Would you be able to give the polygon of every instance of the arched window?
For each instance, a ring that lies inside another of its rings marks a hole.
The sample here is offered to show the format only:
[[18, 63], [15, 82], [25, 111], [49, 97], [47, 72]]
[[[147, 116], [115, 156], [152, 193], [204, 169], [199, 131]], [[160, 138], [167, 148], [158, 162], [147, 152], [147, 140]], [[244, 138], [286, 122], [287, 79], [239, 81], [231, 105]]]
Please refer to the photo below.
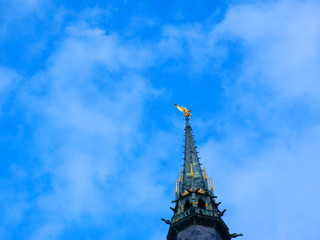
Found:
[[198, 201], [198, 207], [200, 208], [204, 208], [202, 209], [206, 208], [206, 204], [204, 200], [200, 198]]
[[189, 200], [187, 200], [184, 205], [184, 209], [186, 210], [190, 208], [191, 206], [191, 204]]

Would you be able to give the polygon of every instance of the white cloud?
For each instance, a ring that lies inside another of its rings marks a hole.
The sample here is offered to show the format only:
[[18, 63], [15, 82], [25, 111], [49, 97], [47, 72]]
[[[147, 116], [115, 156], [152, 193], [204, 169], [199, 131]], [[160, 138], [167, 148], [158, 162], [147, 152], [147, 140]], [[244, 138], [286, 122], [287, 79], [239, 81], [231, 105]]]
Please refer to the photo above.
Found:
[[116, 35], [106, 35], [101, 29], [92, 29], [83, 25], [69, 27], [67, 36], [60, 44], [59, 48], [51, 57], [45, 70], [33, 77], [22, 99], [29, 112], [29, 117], [37, 123], [35, 138], [37, 150], [41, 157], [40, 164], [41, 173], [50, 175], [50, 180], [43, 194], [37, 197], [38, 208], [44, 220], [40, 226], [36, 227], [31, 239], [56, 239], [64, 228], [64, 221], [80, 221], [82, 216], [87, 216], [93, 221], [101, 222], [106, 216], [110, 216], [112, 205], [122, 203], [117, 197], [125, 187], [116, 187], [117, 177], [123, 170], [129, 155], [134, 155], [134, 149], [144, 139], [139, 127], [142, 121], [144, 102], [157, 93], [138, 72], [150, 64], [150, 53], [146, 49], [122, 43]]
[[263, 4], [241, 5], [230, 8], [224, 20], [217, 28], [213, 30], [212, 34], [220, 34], [222, 39], [228, 38], [241, 40], [245, 59], [243, 64], [244, 70], [243, 80], [259, 87], [263, 84], [270, 87], [279, 94], [285, 97], [296, 97], [301, 96], [314, 99], [319, 100], [319, 96], [320, 84], [319, 80], [320, 74], [319, 68], [320, 56], [319, 52], [320, 40], [320, 23], [318, 19], [320, 12], [320, 4], [315, 1], [276, 1], [278, 2]]
[[[65, 33], [57, 49], [50, 57], [45, 69], [30, 79], [22, 97], [31, 123], [37, 130], [34, 136], [35, 152], [39, 154], [40, 173], [33, 178], [41, 180], [41, 176], [48, 175], [48, 182], [35, 202], [42, 224], [33, 223], [34, 230], [30, 239], [57, 239], [68, 222], [80, 223], [83, 216], [98, 224], [106, 224], [105, 220], [114, 213], [117, 217], [122, 211], [109, 213], [116, 206], [131, 214], [139, 209], [140, 214], [155, 215], [166, 210], [170, 203], [168, 196], [172, 196], [174, 178], [178, 173], [178, 156], [170, 163], [164, 163], [161, 159], [169, 159], [177, 149], [177, 133], [167, 134], [156, 131], [149, 140], [141, 129], [145, 103], [157, 93], [141, 74], [146, 68], [169, 59], [177, 60], [177, 65], [190, 66], [193, 73], [201, 73], [233, 56], [231, 50], [227, 56], [228, 40], [243, 48], [243, 59], [234, 59], [242, 64], [243, 71], [229, 71], [235, 82], [226, 81], [228, 112], [220, 118], [220, 131], [225, 133], [219, 143], [210, 139], [200, 152], [210, 174], [216, 181], [217, 193], [230, 209], [230, 227], [252, 238], [298, 239], [300, 233], [293, 236], [292, 228], [301, 228], [295, 214], [304, 217], [310, 226], [318, 220], [313, 211], [318, 211], [315, 201], [320, 194], [311, 184], [319, 180], [316, 173], [318, 152], [316, 144], [319, 140], [318, 120], [309, 111], [318, 108], [319, 75], [319, 40], [318, 3], [311, 1], [281, 1], [268, 4], [257, 4], [232, 6], [222, 23], [208, 27], [198, 24], [165, 27], [162, 40], [154, 46], [125, 42], [116, 34], [109, 34], [98, 28], [92, 28], [83, 23], [70, 26]], [[0, 83], [0, 94], [10, 89], [18, 75], [11, 71], [4, 70], [0, 74], [6, 80]], [[317, 234], [305, 225], [302, 232], [308, 232], [311, 239]], [[156, 230], [153, 239], [165, 236]], [[238, 126], [238, 121], [245, 124], [246, 130]], [[303, 201], [307, 203], [306, 210], [299, 205]], [[301, 194], [296, 196], [296, 186], [296, 182]], [[310, 126], [306, 120], [306, 116], [312, 118]], [[129, 202], [122, 202], [128, 196], [132, 196]], [[215, 122], [208, 119], [208, 128]], [[163, 188], [171, 182], [172, 189]], [[299, 109], [298, 113], [290, 114], [290, 111]], [[128, 156], [135, 158], [134, 162], [128, 160]], [[114, 230], [110, 236], [118, 235]]]
[[20, 224], [27, 210], [31, 207], [26, 198], [26, 194], [22, 192], [17, 192], [16, 189], [20, 187], [20, 183], [17, 177], [13, 179], [12, 178], [9, 184], [5, 181], [1, 181], [2, 187], [0, 193], [0, 201], [1, 205], [0, 207], [1, 213], [0, 222], [1, 220], [0, 234], [1, 238], [5, 238], [11, 235], [14, 230], [16, 226]]
[[11, 69], [2, 67], [0, 69], [0, 95], [3, 99], [4, 97], [4, 95], [10, 94], [15, 86], [17, 85], [18, 81], [20, 78], [19, 74], [15, 71]]
[[225, 60], [225, 49], [221, 47], [216, 47], [214, 41], [210, 36], [210, 34], [204, 26], [200, 24], [190, 24], [186, 25], [180, 26], [169, 25], [164, 27], [163, 32], [163, 36], [161, 40], [157, 45], [158, 51], [161, 52], [160, 56], [162, 56], [161, 61], [167, 61], [168, 59], [172, 59], [176, 61], [178, 65], [187, 63], [188, 69], [191, 73], [200, 73], [204, 71], [209, 71], [224, 60]]
[[[30, 21], [30, 16], [42, 16], [43, 12], [51, 5], [50, 1], [44, 0], [41, 1], [37, 0], [14, 0], [6, 1], [7, 0], [0, 2], [0, 10], [1, 14], [0, 19], [1, 19], [0, 28], [0, 38], [6, 38], [8, 34], [15, 30], [13, 29], [21, 24], [20, 20], [26, 20]], [[25, 32], [25, 29], [21, 30]]]
[[[247, 238], [271, 239], [299, 239], [304, 237], [314, 239], [319, 233], [316, 227], [319, 221], [320, 211], [317, 201], [320, 196], [320, 191], [317, 184], [320, 180], [317, 170], [319, 166], [318, 160], [319, 152], [318, 143], [320, 139], [320, 133], [319, 128], [314, 128], [295, 139], [276, 139], [265, 146], [265, 150], [244, 159], [240, 154], [238, 161], [232, 162], [224, 153], [231, 150], [236, 157], [238, 150], [242, 150], [242, 146], [238, 148], [227, 142], [220, 144], [207, 143], [200, 151], [211, 176], [215, 178], [216, 193], [219, 197], [219, 201], [223, 202], [222, 207], [227, 207], [229, 211], [226, 215], [227, 222], [233, 231], [243, 232]], [[303, 218], [304, 224], [300, 225]]]
[[224, 137], [218, 141], [211, 138], [202, 148], [200, 152], [210, 173], [216, 180], [216, 193], [230, 210], [226, 216], [227, 222], [232, 229], [245, 234], [246, 238], [273, 239], [315, 239], [319, 233], [317, 225], [319, 221], [320, 211], [316, 201], [319, 197], [320, 193], [315, 184], [320, 181], [317, 171], [319, 167], [318, 157], [319, 153], [318, 143], [320, 139], [318, 111], [319, 107], [320, 73], [319, 69], [320, 57], [319, 53], [320, 39], [319, 23], [320, 5], [314, 1], [279, 1], [265, 4], [246, 4], [231, 6], [224, 20], [217, 26], [213, 28], [211, 33], [218, 42], [229, 41], [242, 47], [241, 52], [243, 59], [235, 59], [241, 63], [242, 69], [229, 75], [236, 80], [226, 83], [228, 102], [232, 107], [223, 118], [227, 119], [223, 125]]
[[227, 76], [231, 79], [238, 78], [238, 84], [243, 84], [252, 91], [271, 90], [283, 98], [303, 97], [318, 101], [320, 84], [318, 80], [320, 73], [318, 64], [320, 60], [319, 48], [320, 44], [320, 23], [318, 19], [320, 11], [320, 4], [316, 1], [274, 1], [263, 3], [242, 4], [230, 6], [223, 20], [217, 24], [191, 24], [179, 26], [170, 25], [165, 27], [163, 33], [163, 40], [158, 44], [165, 57], [176, 59], [183, 59], [190, 64], [190, 69], [199, 72], [207, 71], [218, 66], [226, 60], [241, 64], [240, 71], [238, 66], [233, 65], [234, 69], [228, 69]]

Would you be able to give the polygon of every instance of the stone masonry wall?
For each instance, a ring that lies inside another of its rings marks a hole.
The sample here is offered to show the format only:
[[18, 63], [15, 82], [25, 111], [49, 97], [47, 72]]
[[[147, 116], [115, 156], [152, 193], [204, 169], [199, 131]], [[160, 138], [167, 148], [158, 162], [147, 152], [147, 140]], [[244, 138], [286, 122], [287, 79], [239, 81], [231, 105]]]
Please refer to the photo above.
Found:
[[178, 234], [177, 239], [180, 240], [221, 240], [221, 238], [218, 232], [213, 228], [206, 227], [198, 225], [192, 225], [183, 231], [179, 233]]

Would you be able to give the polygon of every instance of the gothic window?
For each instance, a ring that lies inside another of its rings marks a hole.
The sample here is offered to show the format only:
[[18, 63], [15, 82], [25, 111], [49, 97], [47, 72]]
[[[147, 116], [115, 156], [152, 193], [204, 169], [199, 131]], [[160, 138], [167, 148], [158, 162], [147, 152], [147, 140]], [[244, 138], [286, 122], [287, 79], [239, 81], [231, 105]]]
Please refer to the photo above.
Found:
[[187, 200], [184, 205], [184, 209], [186, 210], [190, 208], [191, 206], [191, 204], [189, 200]]
[[198, 207], [201, 208], [206, 208], [206, 204], [204, 200], [201, 198], [198, 200]]

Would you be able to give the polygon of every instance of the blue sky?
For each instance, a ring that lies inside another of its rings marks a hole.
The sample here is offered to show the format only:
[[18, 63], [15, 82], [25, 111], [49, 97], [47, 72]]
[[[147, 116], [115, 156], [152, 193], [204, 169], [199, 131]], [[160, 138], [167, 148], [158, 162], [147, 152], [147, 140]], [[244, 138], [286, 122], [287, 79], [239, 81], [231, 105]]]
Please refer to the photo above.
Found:
[[171, 201], [174, 197], [174, 185], [181, 163], [184, 120], [172, 103], [177, 103], [192, 109], [191, 120], [201, 159], [213, 181], [222, 208], [228, 209], [224, 219], [232, 232], [242, 232], [245, 236], [241, 239], [280, 240], [317, 239], [320, 233], [319, 183], [320, 127], [320, 1], [287, 0], [269, 1], [100, 1], [1, 0], [0, 6], [0, 239], [12, 240], [123, 239], [165, 240], [168, 228], [159, 218], [171, 218]]

